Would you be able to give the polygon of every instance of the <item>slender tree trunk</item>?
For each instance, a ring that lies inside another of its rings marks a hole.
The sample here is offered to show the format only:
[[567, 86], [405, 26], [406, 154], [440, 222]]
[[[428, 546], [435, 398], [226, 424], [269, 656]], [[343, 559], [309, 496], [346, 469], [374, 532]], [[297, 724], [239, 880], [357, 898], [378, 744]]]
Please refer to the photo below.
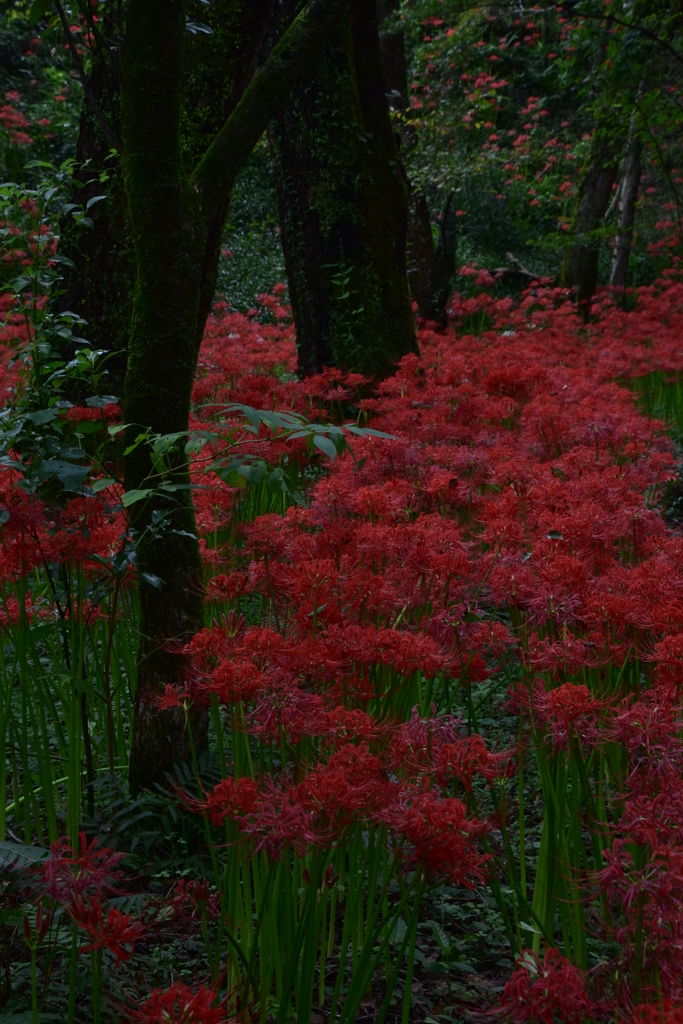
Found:
[[457, 223], [453, 204], [454, 194], [452, 191], [448, 196], [442, 212], [439, 224], [439, 237], [429, 275], [429, 294], [428, 319], [438, 322], [442, 327], [446, 327], [446, 305], [450, 296], [450, 288], [455, 269], [457, 246]]
[[[124, 465], [126, 491], [152, 490], [146, 499], [131, 504], [130, 526], [135, 531], [140, 601], [140, 645], [130, 766], [131, 790], [162, 783], [175, 762], [189, 759], [190, 748], [182, 709], [158, 712], [153, 700], [165, 684], [182, 682], [187, 667], [181, 648], [203, 624], [202, 569], [196, 533], [188, 464], [182, 441], [173, 449], [168, 470], [155, 469], [150, 443], [135, 443], [141, 434], [182, 434], [188, 430], [191, 397], [206, 299], [203, 288], [208, 256], [215, 245], [215, 226], [225, 214], [236, 174], [299, 76], [312, 64], [333, 21], [344, 5], [343, 0], [311, 0], [257, 74], [190, 175], [183, 150], [181, 131], [184, 50], [186, 43], [186, 4], [180, 0], [130, 0], [127, 10], [126, 44], [122, 77], [122, 126], [126, 181], [137, 274], [125, 391], [126, 453]], [[190, 719], [196, 745], [201, 745], [207, 726], [206, 712], [194, 706]]]
[[579, 192], [577, 211], [574, 223], [574, 237], [572, 245], [566, 256], [563, 271], [564, 285], [573, 289], [579, 304], [586, 310], [597, 286], [600, 243], [599, 232], [608, 208], [618, 168], [621, 147], [610, 133], [597, 129], [588, 166], [583, 176]]
[[636, 137], [631, 140], [627, 154], [622, 178], [618, 228], [614, 248], [610, 283], [611, 287], [625, 291], [627, 286], [629, 261], [632, 243], [636, 204], [638, 197], [641, 169], [642, 141]]
[[418, 191], [412, 195], [409, 210], [409, 221], [407, 245], [407, 268], [409, 284], [412, 297], [417, 303], [420, 318], [429, 319], [430, 305], [430, 274], [434, 261], [435, 249], [429, 209], [424, 192]]
[[317, 69], [299, 83], [269, 130], [279, 201], [283, 246], [297, 336], [299, 374], [316, 374], [329, 364], [375, 377], [389, 374], [403, 355], [417, 350], [406, 268], [407, 188], [390, 119], [382, 68], [375, 0], [351, 0], [349, 14], [341, 19], [325, 43]]
[[[619, 289], [625, 293], [628, 279], [628, 270], [635, 218], [635, 209], [639, 191], [641, 172], [642, 141], [638, 133], [638, 113], [636, 109], [631, 117], [628, 140], [622, 170], [618, 227], [613, 254], [610, 284], [614, 289]], [[638, 99], [642, 96], [645, 87], [641, 83]]]

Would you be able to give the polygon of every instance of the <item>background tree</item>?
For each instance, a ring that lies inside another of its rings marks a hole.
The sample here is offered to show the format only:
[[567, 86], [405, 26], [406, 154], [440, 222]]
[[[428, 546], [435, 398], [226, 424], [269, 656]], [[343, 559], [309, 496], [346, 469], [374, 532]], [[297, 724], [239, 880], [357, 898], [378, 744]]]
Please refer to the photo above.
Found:
[[[207, 305], [203, 290], [204, 270], [216, 247], [216, 226], [224, 213], [237, 172], [298, 77], [312, 63], [344, 0], [312, 0], [283, 36], [193, 170], [188, 172], [181, 141], [183, 74], [186, 33], [186, 5], [180, 0], [129, 0], [121, 97], [126, 184], [136, 257], [137, 278], [125, 390], [126, 443], [130, 446], [124, 462], [126, 491], [138, 493], [156, 482], [149, 444], [135, 444], [142, 430], [162, 435], [183, 434], [188, 430], [191, 391]], [[132, 506], [131, 525], [137, 536], [141, 638], [129, 780], [133, 790], [162, 779], [175, 760], [188, 756], [184, 715], [172, 709], [159, 714], [151, 700], [165, 684], [181, 679], [185, 661], [178, 649], [202, 624], [201, 564], [195, 530], [187, 460], [182, 443], [171, 453], [171, 470], [159, 481], [178, 489], [153, 494]], [[193, 726], [201, 734], [206, 718], [194, 709]]]
[[[80, 120], [76, 159], [86, 183], [74, 189], [73, 202], [84, 205], [94, 202], [88, 211], [93, 224], [89, 231], [69, 231], [68, 216], [63, 224], [62, 250], [73, 266], [64, 270], [64, 292], [56, 298], [61, 308], [75, 311], [87, 321], [88, 340], [94, 347], [114, 354], [107, 362], [107, 388], [119, 397], [123, 395], [136, 269], [121, 162], [120, 80], [124, 27], [120, 3], [104, 4], [102, 21], [94, 24], [88, 2], [78, 7], [81, 22], [89, 31], [87, 87]], [[181, 141], [184, 164], [191, 169], [237, 104], [254, 73], [272, 0], [257, 0], [247, 5], [231, 0], [217, 0], [209, 6], [196, 2], [188, 4], [182, 75], [181, 116]], [[215, 293], [221, 239], [228, 206], [228, 199], [212, 223], [202, 266], [202, 312], [198, 328], [201, 332]], [[69, 33], [74, 62], [84, 75], [83, 64]], [[64, 29], [70, 28], [58, 3]]]
[[[380, 48], [375, 0], [351, 0], [348, 11], [330, 33], [315, 71], [301, 79], [269, 128], [278, 192], [282, 236], [292, 309], [296, 326], [299, 374], [315, 374], [330, 364], [372, 376], [386, 376], [403, 355], [417, 350], [406, 270], [407, 186], [390, 119]], [[291, 15], [293, 6], [284, 2], [279, 10], [286, 21]]]
[[[523, 15], [513, 3], [473, 9], [459, 0], [418, 0], [402, 6], [399, 23], [404, 32], [409, 68], [409, 110], [394, 115], [412, 140], [402, 155], [415, 190], [424, 194], [434, 231], [448, 191], [455, 190], [459, 262], [469, 267], [457, 286], [466, 293], [477, 287], [475, 270], [516, 266], [509, 253], [534, 274], [558, 280], [571, 259], [579, 269], [582, 238], [594, 274], [597, 253], [597, 283], [608, 284], [611, 276], [611, 247], [605, 242], [617, 229], [618, 206], [613, 201], [637, 90], [648, 61], [655, 60], [640, 107], [641, 184], [629, 264], [629, 283], [648, 283], [659, 270], [652, 252], [669, 250], [662, 233], [671, 232], [672, 214], [680, 205], [681, 166], [680, 17], [670, 4], [634, 5], [626, 15], [620, 4], [606, 6], [590, 0]], [[510, 272], [497, 277], [500, 294], [531, 278]], [[606, 170], [606, 198], [593, 216], [579, 205], [594, 206], [602, 171]]]
[[636, 203], [638, 198], [642, 165], [642, 141], [639, 130], [637, 109], [632, 114], [619, 187], [619, 207], [618, 228], [614, 245], [610, 283], [613, 288], [625, 290], [628, 282], [628, 271], [635, 218]]

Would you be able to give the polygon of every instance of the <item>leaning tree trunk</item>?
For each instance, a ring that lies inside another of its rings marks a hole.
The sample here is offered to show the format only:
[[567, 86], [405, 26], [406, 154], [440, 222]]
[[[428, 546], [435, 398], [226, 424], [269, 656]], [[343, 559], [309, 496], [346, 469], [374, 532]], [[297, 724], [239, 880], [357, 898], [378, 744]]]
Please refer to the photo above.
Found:
[[284, 254], [297, 339], [299, 375], [316, 374], [329, 364], [378, 378], [390, 374], [403, 355], [417, 350], [406, 268], [407, 188], [391, 124], [382, 69], [375, 0], [351, 0], [349, 13], [340, 20], [328, 37], [316, 70], [301, 80], [269, 130], [278, 194]]
[[620, 148], [614, 136], [603, 130], [597, 129], [588, 165], [584, 173], [579, 190], [578, 203], [573, 229], [573, 243], [566, 256], [563, 271], [563, 282], [565, 286], [573, 289], [578, 303], [585, 311], [597, 287], [600, 243], [600, 232], [609, 204], [618, 169]]
[[[298, 77], [313, 63], [332, 21], [338, 16], [345, 0], [311, 0], [270, 56], [190, 175], [184, 159], [181, 137], [184, 49], [186, 41], [186, 6], [183, 0], [129, 0], [121, 99], [126, 184], [137, 274], [125, 391], [126, 454], [124, 458], [124, 475], [136, 545], [140, 603], [140, 645], [129, 775], [132, 791], [162, 783], [176, 761], [189, 759], [189, 741], [182, 708], [158, 711], [154, 701], [165, 684], [183, 682], [187, 667], [182, 647], [202, 625], [202, 569], [195, 526], [188, 462], [184, 447], [206, 298], [203, 287], [207, 257], [213, 250], [215, 225], [224, 214], [237, 173]], [[180, 435], [180, 442], [171, 450], [169, 467], [154, 466], [152, 445], [140, 435]], [[207, 727], [206, 714], [196, 706], [189, 711], [196, 743]]]

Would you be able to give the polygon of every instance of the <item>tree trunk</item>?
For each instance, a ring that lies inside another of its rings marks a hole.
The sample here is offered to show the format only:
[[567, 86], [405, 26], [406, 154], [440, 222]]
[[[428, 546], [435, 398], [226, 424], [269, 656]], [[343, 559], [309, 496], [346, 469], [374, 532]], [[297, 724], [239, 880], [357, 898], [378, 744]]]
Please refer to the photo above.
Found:
[[409, 224], [407, 246], [407, 268], [409, 284], [412, 297], [417, 303], [419, 316], [424, 319], [429, 319], [430, 305], [430, 274], [434, 261], [435, 251], [430, 214], [425, 195], [421, 190], [411, 196], [409, 211]]
[[405, 110], [407, 105], [408, 85], [408, 69], [405, 42], [405, 36], [403, 30], [382, 31], [383, 22], [400, 9], [400, 0], [377, 0], [377, 13], [380, 32], [379, 36], [382, 62], [389, 106], [393, 110]]
[[619, 289], [625, 293], [628, 279], [628, 270], [635, 218], [635, 209], [639, 191], [641, 172], [642, 142], [638, 132], [638, 103], [645, 93], [645, 74], [639, 87], [636, 99], [636, 108], [631, 117], [625, 156], [623, 161], [618, 225], [613, 254], [610, 284], [612, 288]]
[[[131, 445], [144, 428], [160, 434], [187, 430], [196, 357], [202, 256], [206, 233], [198, 195], [191, 188], [183, 167], [180, 132], [180, 90], [186, 6], [178, 0], [140, 0], [129, 4], [122, 97], [123, 126], [128, 194], [136, 253], [137, 279], [125, 390], [126, 445]], [[177, 708], [159, 713], [150, 699], [167, 683], [181, 680], [184, 664], [178, 650], [202, 625], [202, 566], [197, 542], [187, 460], [176, 455], [172, 483], [186, 489], [131, 506], [130, 525], [136, 533], [141, 633], [130, 766], [131, 791], [162, 781], [177, 760], [188, 760], [189, 748], [183, 712]], [[125, 458], [125, 484], [127, 492], [151, 483], [153, 470], [148, 446], [140, 445]], [[199, 716], [198, 742], [206, 726], [204, 714]]]
[[635, 217], [635, 208], [638, 196], [641, 172], [642, 141], [635, 136], [629, 145], [622, 177], [618, 228], [614, 248], [610, 283], [611, 287], [625, 292], [627, 286], [629, 262]]
[[[186, 664], [181, 647], [203, 624], [202, 568], [196, 535], [189, 471], [182, 435], [188, 430], [190, 403], [204, 313], [207, 255], [215, 244], [215, 227], [225, 213], [236, 174], [297, 79], [312, 64], [331, 23], [343, 6], [343, 0], [311, 0], [246, 89], [243, 95], [190, 176], [184, 157], [181, 133], [184, 49], [186, 44], [186, 6], [183, 0], [129, 0], [121, 98], [126, 183], [137, 272], [125, 391], [126, 455], [124, 459], [125, 491], [152, 490], [147, 498], [130, 504], [130, 525], [135, 534], [140, 601], [140, 646], [129, 776], [132, 792], [161, 783], [176, 761], [189, 759], [190, 748], [182, 709], [158, 711], [153, 701], [165, 684], [183, 682]], [[170, 469], [155, 470], [150, 443], [134, 443], [144, 431], [156, 435], [180, 434], [182, 439], [170, 455]], [[189, 714], [196, 745], [201, 743], [207, 727], [206, 712], [195, 706]]]
[[457, 222], [453, 206], [454, 192], [448, 195], [439, 223], [439, 238], [429, 274], [429, 292], [428, 319], [438, 322], [442, 327], [446, 327], [446, 305], [450, 296], [450, 288], [455, 269], [457, 245]]
[[[122, 398], [131, 321], [136, 271], [123, 175], [118, 155], [110, 155], [111, 146], [86, 98], [81, 114], [76, 156], [77, 165], [88, 165], [82, 176], [93, 181], [74, 190], [72, 201], [80, 205], [105, 192], [107, 199], [92, 206], [87, 215], [93, 220], [93, 228], [79, 229], [68, 214], [63, 220], [60, 233], [60, 253], [70, 258], [74, 267], [64, 267], [64, 292], [56, 298], [60, 309], [75, 311], [87, 321], [86, 334], [93, 347], [113, 354], [106, 362], [105, 391]], [[181, 135], [183, 160], [187, 170], [192, 170], [211, 141], [233, 111], [253, 76], [273, 0], [254, 0], [246, 6], [239, 0], [216, 0], [207, 8], [195, 2], [189, 15], [206, 24], [211, 32], [185, 33], [181, 79]], [[117, 65], [97, 52], [87, 83], [101, 113], [115, 136], [120, 136], [119, 77]], [[214, 298], [222, 234], [229, 203], [229, 196], [212, 221], [202, 262], [202, 292], [197, 328], [199, 343]], [[105, 183], [98, 181], [100, 171], [108, 175]]]
[[587, 309], [597, 286], [600, 239], [598, 234], [607, 211], [618, 169], [620, 147], [613, 136], [599, 129], [595, 135], [588, 167], [583, 176], [579, 191], [578, 204], [574, 225], [574, 237], [572, 245], [566, 256], [563, 271], [563, 282], [566, 287], [572, 288], [581, 307]]
[[[103, 195], [107, 197], [94, 203], [87, 211], [92, 227], [78, 227], [69, 213], [60, 222], [60, 255], [67, 257], [73, 265], [62, 264], [62, 290], [53, 301], [56, 309], [75, 312], [85, 320], [87, 325], [83, 332], [93, 347], [111, 354], [106, 363], [105, 391], [122, 399], [135, 278], [135, 259], [128, 221], [127, 201], [119, 155], [112, 151], [111, 141], [105, 137], [100, 119], [109, 127], [109, 136], [120, 136], [119, 83], [116, 63], [106, 61], [102, 53], [96, 51], [88, 79], [89, 91], [98, 107], [99, 119], [86, 98], [81, 111], [76, 151], [77, 177], [87, 183], [73, 188], [71, 202], [85, 207], [89, 201]], [[105, 26], [113, 31], [114, 23], [108, 18]], [[83, 394], [69, 395], [75, 401], [82, 400]]]
[[283, 245], [297, 338], [299, 375], [316, 374], [329, 364], [378, 378], [390, 374], [402, 356], [417, 349], [406, 270], [407, 188], [390, 120], [382, 69], [375, 0], [351, 0], [349, 13], [336, 25], [323, 47], [317, 70], [299, 83], [269, 130], [278, 193]]

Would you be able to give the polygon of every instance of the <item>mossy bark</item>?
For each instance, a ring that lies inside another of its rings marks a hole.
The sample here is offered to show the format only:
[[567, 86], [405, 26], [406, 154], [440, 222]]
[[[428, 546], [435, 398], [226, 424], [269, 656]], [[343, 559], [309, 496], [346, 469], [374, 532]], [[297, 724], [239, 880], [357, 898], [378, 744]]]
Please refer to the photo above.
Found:
[[[177, 0], [129, 4], [122, 99], [127, 185], [136, 255], [137, 278], [125, 390], [126, 443], [130, 445], [145, 428], [161, 435], [187, 429], [195, 364], [202, 254], [205, 231], [200, 203], [183, 168], [180, 128], [182, 55], [185, 26], [185, 5]], [[180, 680], [184, 662], [178, 650], [202, 624], [201, 565], [190, 490], [186, 489], [166, 498], [132, 505], [131, 525], [137, 535], [141, 635], [130, 768], [131, 789], [162, 781], [176, 760], [187, 760], [189, 748], [182, 710], [157, 712], [150, 699], [167, 683]], [[125, 486], [128, 491], [150, 483], [153, 470], [148, 447], [141, 445], [125, 459]], [[177, 458], [173, 483], [189, 487], [189, 474], [185, 460]], [[154, 517], [161, 526], [155, 532]]]
[[387, 376], [406, 353], [418, 351], [406, 270], [407, 187], [390, 120], [382, 68], [375, 0], [351, 0], [348, 11], [328, 36], [315, 71], [300, 80], [269, 130], [278, 194], [284, 251], [297, 338], [299, 374], [313, 375], [329, 364], [375, 377]]
[[[187, 9], [183, 0], [129, 0], [121, 99], [126, 186], [137, 270], [125, 389], [126, 454], [124, 461], [126, 491], [153, 488], [148, 499], [131, 504], [130, 526], [135, 530], [140, 600], [140, 646], [129, 776], [132, 791], [162, 783], [175, 762], [189, 759], [190, 748], [182, 709], [158, 713], [153, 701], [165, 684], [181, 682], [187, 667], [181, 648], [203, 623], [202, 569], [196, 533], [188, 464], [182, 444], [163, 478], [155, 474], [149, 444], [133, 445], [140, 433], [171, 434], [186, 432], [206, 299], [204, 288], [207, 264], [215, 245], [215, 226], [223, 220], [236, 174], [299, 75], [310, 66], [343, 0], [311, 0], [242, 95], [191, 174], [181, 132]], [[193, 707], [190, 717], [196, 745], [201, 745], [207, 726], [206, 712]], [[175, 491], [155, 489], [158, 483], [175, 485]]]

